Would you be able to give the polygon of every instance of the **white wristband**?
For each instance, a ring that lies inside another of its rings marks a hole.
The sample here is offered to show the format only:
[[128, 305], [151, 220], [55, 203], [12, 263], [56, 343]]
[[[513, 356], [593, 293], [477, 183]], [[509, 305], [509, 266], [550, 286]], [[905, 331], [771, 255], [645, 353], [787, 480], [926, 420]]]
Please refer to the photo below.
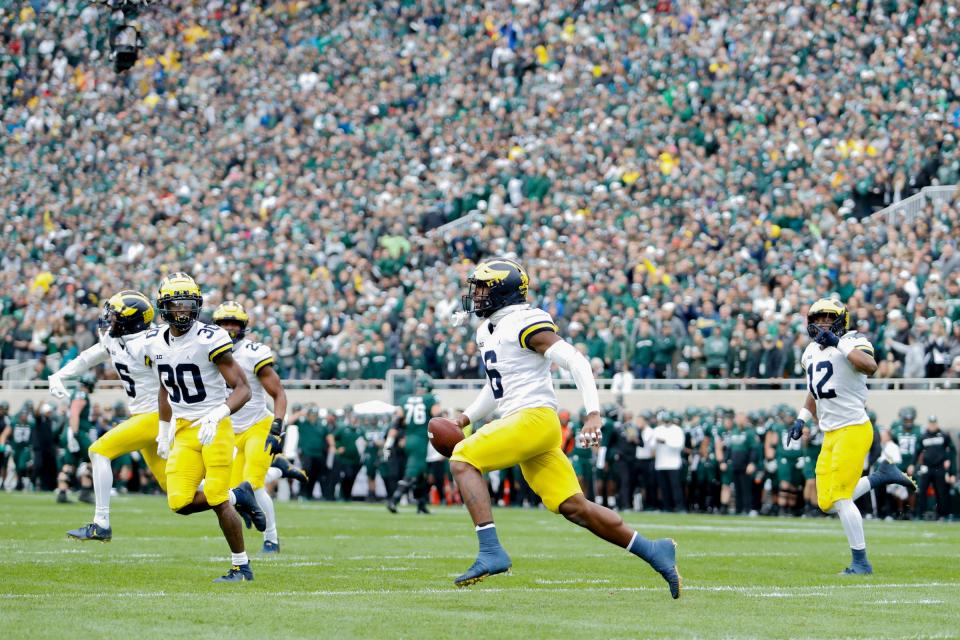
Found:
[[845, 342], [841, 341], [838, 345], [838, 350], [843, 354], [846, 359], [849, 355], [857, 346], [854, 342], [850, 341]]
[[802, 407], [797, 414], [797, 419], [802, 421], [806, 423], [810, 421], [813, 417], [813, 415], [806, 407]]

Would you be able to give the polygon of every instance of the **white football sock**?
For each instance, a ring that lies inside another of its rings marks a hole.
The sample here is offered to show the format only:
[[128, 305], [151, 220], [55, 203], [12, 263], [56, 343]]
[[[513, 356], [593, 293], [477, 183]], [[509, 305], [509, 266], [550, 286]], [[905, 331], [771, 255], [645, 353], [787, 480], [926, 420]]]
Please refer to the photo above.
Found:
[[110, 459], [98, 453], [91, 453], [93, 487], [95, 495], [95, 512], [94, 523], [103, 528], [109, 528], [110, 524], [109, 515], [111, 491], [113, 482], [113, 472]]
[[266, 520], [266, 528], [263, 534], [264, 540], [269, 542], [278, 543], [278, 536], [277, 532], [275, 511], [273, 502], [266, 489], [263, 486], [254, 492], [258, 505], [264, 513]]
[[841, 522], [849, 543], [851, 549], [857, 550], [861, 550], [865, 549], [865, 538], [861, 513], [852, 500], [840, 500], [835, 503], [836, 512]]
[[275, 467], [270, 467], [267, 471], [265, 478], [265, 482], [270, 483], [280, 479], [282, 476], [281, 470]]
[[238, 553], [231, 553], [231, 559], [232, 565], [239, 566], [249, 564], [249, 560], [245, 551]]
[[860, 477], [860, 479], [854, 489], [852, 499], [855, 500], [869, 492], [871, 488], [869, 480], [867, 476]]

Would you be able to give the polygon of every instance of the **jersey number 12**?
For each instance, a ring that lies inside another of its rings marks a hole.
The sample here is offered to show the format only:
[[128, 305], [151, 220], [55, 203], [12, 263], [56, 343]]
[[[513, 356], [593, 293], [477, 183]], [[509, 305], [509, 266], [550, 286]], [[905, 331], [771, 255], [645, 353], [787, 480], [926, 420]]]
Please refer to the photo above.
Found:
[[[808, 366], [807, 371], [808, 383], [810, 392], [815, 400], [822, 400], [835, 398], [837, 394], [835, 389], [824, 389], [825, 386], [832, 376], [834, 372], [833, 364], [829, 361], [823, 361], [816, 364], [816, 368], [812, 363]], [[814, 372], [815, 368], [817, 372], [827, 371], [814, 386]]]

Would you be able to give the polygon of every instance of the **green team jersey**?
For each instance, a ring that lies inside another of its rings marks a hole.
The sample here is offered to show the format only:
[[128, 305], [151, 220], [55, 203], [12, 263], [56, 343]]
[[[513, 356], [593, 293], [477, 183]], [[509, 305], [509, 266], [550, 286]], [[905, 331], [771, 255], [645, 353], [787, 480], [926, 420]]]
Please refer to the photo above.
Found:
[[792, 460], [796, 460], [804, 455], [802, 444], [802, 439], [790, 441], [787, 445], [790, 430], [787, 426], [781, 423], [776, 423], [770, 427], [775, 430], [778, 436], [778, 442], [776, 448], [776, 457], [780, 460], [785, 459]]
[[88, 393], [80, 389], [75, 389], [72, 393], [70, 399], [70, 406], [77, 399], [86, 401], [80, 413], [79, 420], [79, 424], [77, 437], [83, 444], [83, 439], [86, 438], [91, 442], [97, 439], [96, 425], [91, 419], [90, 415], [92, 404]]
[[901, 423], [897, 422], [891, 429], [892, 435], [896, 437], [901, 452], [902, 460], [899, 466], [901, 470], [905, 470], [911, 465], [915, 464], [917, 443], [919, 439], [920, 432], [915, 424], [909, 429], [905, 428]]
[[747, 466], [751, 454], [758, 445], [756, 431], [749, 428], [744, 430], [734, 425], [734, 428], [728, 431], [724, 431], [723, 437], [726, 460], [735, 468], [742, 469]]
[[592, 447], [581, 447], [579, 444], [580, 440], [579, 435], [583, 427], [583, 422], [573, 425], [574, 448], [570, 453], [569, 457], [575, 468], [578, 475], [585, 476], [592, 470], [594, 453]]
[[35, 424], [35, 419], [31, 412], [20, 411], [12, 421], [12, 430], [11, 445], [15, 452], [31, 446], [32, 434]]
[[404, 413], [404, 418], [406, 442], [406, 449], [413, 447], [426, 449], [428, 438], [428, 425], [434, 406], [438, 404], [437, 399], [431, 393], [422, 395], [410, 395], [402, 398], [400, 404]]

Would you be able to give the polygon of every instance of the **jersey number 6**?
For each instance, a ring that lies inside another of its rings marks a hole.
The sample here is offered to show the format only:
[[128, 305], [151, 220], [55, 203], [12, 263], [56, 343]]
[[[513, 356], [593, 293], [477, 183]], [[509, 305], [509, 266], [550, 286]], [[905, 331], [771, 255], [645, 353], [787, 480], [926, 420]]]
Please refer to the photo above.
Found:
[[504, 393], [501, 374], [489, 365], [497, 363], [497, 357], [495, 351], [488, 349], [483, 355], [486, 373], [489, 379], [490, 385], [495, 399], [500, 399]]
[[[202, 382], [200, 369], [197, 365], [190, 363], [182, 363], [177, 365], [176, 369], [166, 364], [157, 365], [157, 370], [163, 384], [167, 388], [172, 402], [177, 403], [183, 402], [189, 404], [199, 403], [206, 399], [207, 395]], [[195, 391], [191, 392], [190, 386], [187, 384], [185, 374], [190, 373]]]

